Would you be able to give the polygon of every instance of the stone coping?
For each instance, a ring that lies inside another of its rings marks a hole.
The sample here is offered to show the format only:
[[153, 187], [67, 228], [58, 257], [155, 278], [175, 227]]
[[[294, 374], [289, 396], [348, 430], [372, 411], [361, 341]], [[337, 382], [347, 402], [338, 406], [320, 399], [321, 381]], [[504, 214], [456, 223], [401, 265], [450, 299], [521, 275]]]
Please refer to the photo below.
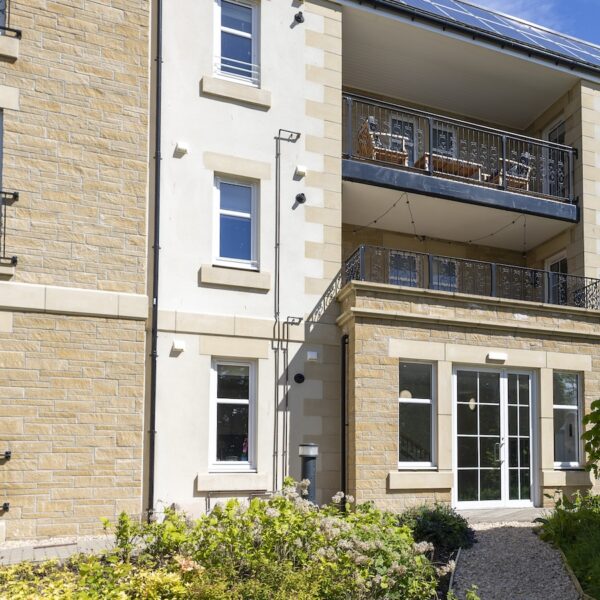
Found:
[[526, 310], [541, 310], [545, 312], [561, 312], [581, 316], [594, 317], [600, 325], [600, 311], [590, 309], [520, 300], [444, 291], [421, 288], [405, 287], [388, 284], [352, 280], [339, 291], [337, 298], [338, 302], [342, 302], [350, 295], [353, 290], [372, 292], [383, 292], [390, 294], [437, 298], [447, 300], [455, 300], [457, 304], [463, 304], [474, 301], [480, 304], [486, 304], [492, 306], [502, 306], [522, 308]]

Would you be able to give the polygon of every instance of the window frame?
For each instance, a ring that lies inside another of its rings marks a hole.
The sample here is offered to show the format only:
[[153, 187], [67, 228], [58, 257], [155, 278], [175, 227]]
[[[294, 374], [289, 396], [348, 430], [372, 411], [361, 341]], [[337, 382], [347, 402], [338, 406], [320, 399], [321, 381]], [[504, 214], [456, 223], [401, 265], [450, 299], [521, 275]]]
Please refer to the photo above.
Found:
[[[583, 468], [584, 464], [584, 445], [582, 435], [584, 431], [583, 424], [583, 401], [582, 384], [583, 378], [580, 372], [562, 369], [556, 369], [553, 373], [553, 458], [554, 470], [568, 470], [572, 469], [579, 470]], [[554, 421], [555, 410], [572, 410], [577, 409], [577, 435], [578, 443], [576, 444], [577, 454], [577, 461], [562, 462], [554, 460], [556, 449], [555, 444]], [[577, 405], [558, 405], [554, 403], [554, 373], [563, 373], [572, 374], [577, 377]]]
[[[398, 361], [398, 386], [397, 390], [398, 398], [398, 410], [397, 414], [398, 422], [398, 434], [397, 439], [398, 445], [398, 449], [396, 453], [398, 460], [398, 470], [433, 470], [437, 469], [437, 405], [436, 394], [437, 386], [436, 363], [429, 361], [424, 361], [407, 359], [403, 359]], [[429, 404], [431, 417], [430, 426], [431, 443], [430, 447], [431, 457], [431, 461], [399, 461], [400, 439], [400, 431], [399, 410], [401, 404]], [[431, 369], [431, 376], [430, 380], [431, 388], [431, 399], [413, 398], [400, 398], [400, 366], [403, 364], [411, 364], [428, 365]]]
[[[215, 8], [214, 13], [214, 75], [218, 77], [226, 79], [254, 87], [260, 87], [260, 63], [259, 48], [260, 32], [259, 3], [255, 0], [225, 0], [231, 3], [252, 9], [252, 34], [248, 35], [240, 35], [242, 32], [228, 28], [223, 28], [222, 23], [222, 0], [215, 0], [214, 5]], [[221, 34], [223, 29], [232, 34], [247, 38], [251, 40], [251, 61], [252, 73], [251, 77], [222, 71], [221, 66], [222, 51], [221, 44]]]
[[[220, 358], [216, 357], [211, 360], [210, 393], [209, 428], [209, 472], [257, 472], [256, 465], [256, 413], [257, 391], [257, 361], [241, 359]], [[217, 417], [219, 404], [234, 405], [248, 405], [248, 461], [217, 461]], [[249, 367], [249, 400], [237, 399], [217, 399], [218, 365]]]
[[[214, 179], [215, 197], [215, 216], [213, 230], [214, 245], [213, 250], [213, 265], [259, 271], [259, 245], [258, 241], [259, 223], [258, 197], [259, 191], [259, 181], [220, 174], [216, 174]], [[221, 231], [220, 218], [222, 214], [241, 217], [249, 217], [251, 238], [250, 247], [251, 255], [250, 259], [239, 259], [228, 257], [222, 257], [220, 253], [221, 241]], [[221, 183], [251, 187], [251, 208], [250, 213], [242, 213], [221, 209]]]

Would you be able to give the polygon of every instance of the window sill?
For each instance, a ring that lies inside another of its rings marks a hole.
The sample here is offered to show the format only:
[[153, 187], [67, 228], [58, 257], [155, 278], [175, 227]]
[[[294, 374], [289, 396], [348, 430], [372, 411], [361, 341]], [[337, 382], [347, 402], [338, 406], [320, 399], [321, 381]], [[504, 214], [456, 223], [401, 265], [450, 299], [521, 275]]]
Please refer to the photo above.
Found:
[[200, 271], [199, 282], [203, 285], [209, 285], [223, 287], [242, 288], [256, 290], [263, 292], [269, 292], [271, 285], [271, 278], [269, 273], [261, 272], [240, 268], [230, 268], [207, 265], [202, 265]]
[[561, 468], [563, 469], [545, 470], [542, 471], [542, 487], [576, 487], [580, 486], [584, 487], [591, 486], [592, 482], [590, 473], [584, 470], [572, 468]]
[[207, 75], [201, 78], [200, 87], [200, 91], [204, 94], [237, 101], [267, 110], [271, 108], [271, 94], [269, 91], [246, 84], [237, 82], [223, 78]]
[[388, 487], [390, 491], [423, 490], [442, 489], [446, 490], [451, 488], [453, 484], [453, 473], [450, 471], [440, 471], [426, 468], [417, 470], [393, 471], [388, 473]]
[[206, 492], [236, 492], [259, 491], [266, 491], [268, 488], [268, 479], [266, 474], [255, 472], [212, 472], [210, 473], [199, 473], [197, 477], [197, 490], [199, 493]]
[[409, 463], [398, 463], [398, 471], [437, 471], [438, 469], [436, 465], [418, 464], [414, 465]]
[[11, 35], [0, 35], [0, 58], [12, 62], [17, 60], [19, 56], [20, 44], [20, 39]]
[[3, 280], [10, 279], [15, 276], [16, 269], [15, 265], [9, 262], [9, 263], [0, 262], [0, 279]]

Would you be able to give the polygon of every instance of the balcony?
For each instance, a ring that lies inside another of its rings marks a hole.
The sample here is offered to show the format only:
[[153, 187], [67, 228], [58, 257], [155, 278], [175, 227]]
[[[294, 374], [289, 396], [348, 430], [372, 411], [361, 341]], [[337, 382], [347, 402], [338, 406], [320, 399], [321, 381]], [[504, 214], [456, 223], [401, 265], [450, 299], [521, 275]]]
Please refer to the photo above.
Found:
[[590, 309], [600, 310], [600, 280], [516, 266], [455, 258], [362, 245], [346, 260], [342, 274], [342, 285], [354, 280], [458, 293]]
[[346, 94], [344, 98], [344, 154], [343, 175], [346, 180], [487, 206], [573, 222], [577, 221], [577, 208], [574, 204], [574, 166], [575, 152], [573, 148], [422, 111], [354, 95]]

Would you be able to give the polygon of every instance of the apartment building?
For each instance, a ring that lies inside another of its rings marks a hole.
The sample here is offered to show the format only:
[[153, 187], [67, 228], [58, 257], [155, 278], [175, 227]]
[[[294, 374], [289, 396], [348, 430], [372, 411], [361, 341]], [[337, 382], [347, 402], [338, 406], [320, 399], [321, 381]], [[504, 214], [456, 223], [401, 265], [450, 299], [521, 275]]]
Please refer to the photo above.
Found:
[[115, 518], [122, 509], [138, 516], [142, 511], [142, 460], [145, 363], [145, 331], [148, 308], [146, 289], [148, 173], [149, 37], [150, 17], [148, 3], [140, 0], [100, 3], [75, 1], [3, 0], [0, 4], [0, 105], [1, 111], [0, 290], [0, 537], [9, 539], [88, 534], [101, 531], [101, 517]]
[[177, 0], [117, 0], [101, 3], [11, 1], [1, 32], [2, 186], [0, 313], [0, 442], [0, 506], [0, 533], [10, 539], [92, 533], [121, 510], [150, 517], [173, 503], [196, 516], [223, 499], [266, 495], [280, 488], [286, 476], [300, 478], [299, 444], [318, 444], [317, 501], [326, 502], [338, 489], [394, 511], [424, 501], [442, 501], [464, 508], [543, 506], [554, 493], [593, 488], [581, 442], [582, 418], [600, 392], [600, 233], [600, 47], [457, 0]]
[[285, 475], [299, 476], [298, 444], [309, 441], [319, 445], [318, 500], [323, 503], [338, 488], [392, 510], [423, 501], [445, 501], [459, 507], [538, 506], [551, 502], [544, 494], [592, 487], [581, 444], [582, 416], [599, 391], [598, 232], [600, 132], [600, 47], [454, 0], [261, 2], [249, 0], [218, 0], [201, 3], [164, 4], [163, 34], [161, 204], [155, 462], [152, 502], [175, 502], [192, 513], [207, 510], [219, 499], [265, 494], [280, 487]]

